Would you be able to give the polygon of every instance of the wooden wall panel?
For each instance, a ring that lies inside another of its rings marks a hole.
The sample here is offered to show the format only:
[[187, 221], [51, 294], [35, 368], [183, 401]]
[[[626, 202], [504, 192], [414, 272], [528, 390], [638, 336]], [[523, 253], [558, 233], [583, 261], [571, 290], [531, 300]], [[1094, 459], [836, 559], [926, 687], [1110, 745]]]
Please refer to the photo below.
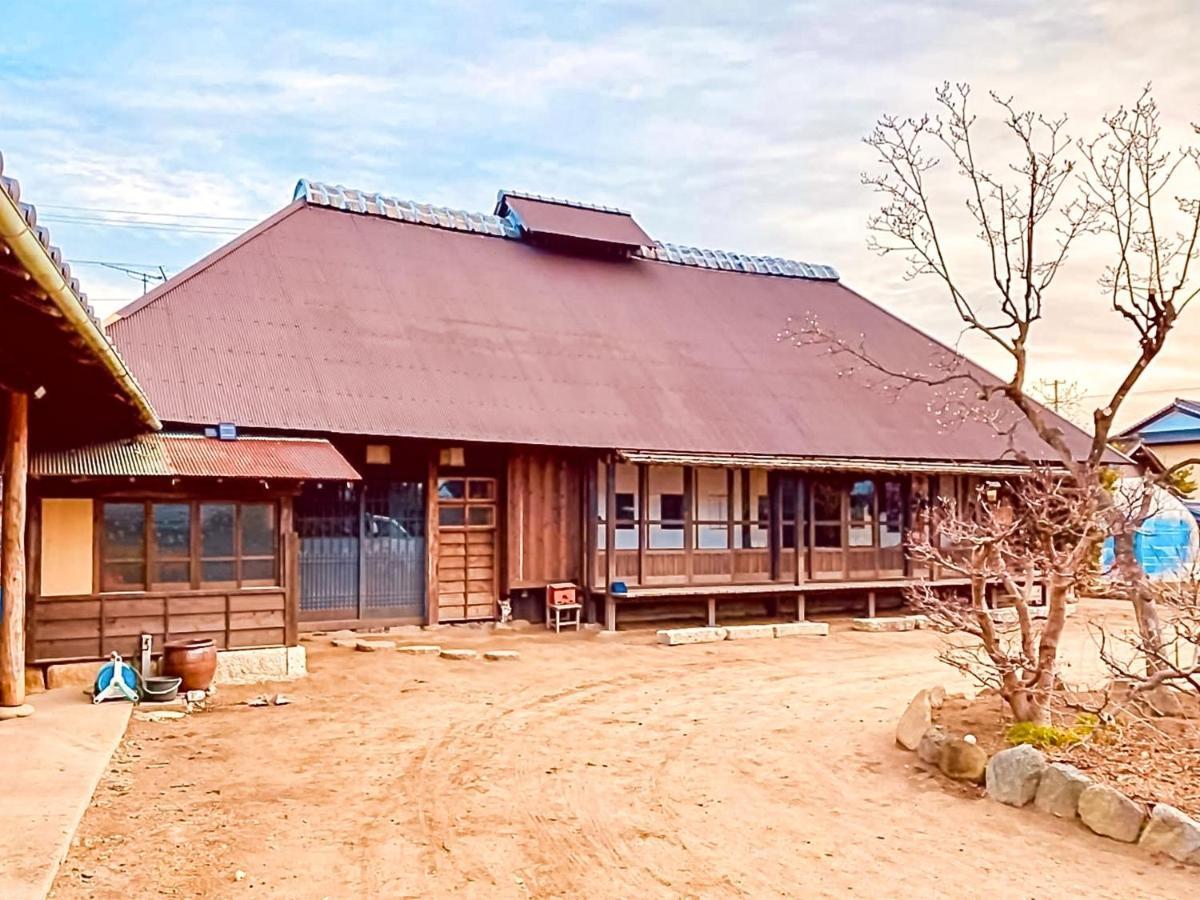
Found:
[[580, 459], [558, 450], [514, 449], [509, 456], [507, 490], [507, 578], [509, 589], [539, 588], [551, 582], [566, 581], [581, 583], [583, 567], [582, 554], [583, 536], [581, 532], [583, 479]]

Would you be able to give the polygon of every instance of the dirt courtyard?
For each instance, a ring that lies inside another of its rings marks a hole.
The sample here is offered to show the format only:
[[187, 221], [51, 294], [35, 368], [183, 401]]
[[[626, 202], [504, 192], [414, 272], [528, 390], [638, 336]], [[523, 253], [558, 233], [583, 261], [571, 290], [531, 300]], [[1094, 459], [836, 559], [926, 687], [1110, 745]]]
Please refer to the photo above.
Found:
[[[610, 638], [525, 632], [504, 636], [451, 628], [404, 642], [520, 650], [517, 662], [452, 661], [387, 652], [363, 653], [309, 642], [310, 678], [277, 688], [294, 700], [287, 706], [258, 708], [241, 705], [264, 687], [226, 688], [210, 710], [172, 723], [135, 721], [100, 787], [55, 885], [54, 898], [155, 896], [404, 897], [653, 897], [796, 896], [1179, 897], [1194, 893], [1197, 875], [1065, 822], [983, 800], [975, 790], [949, 789], [893, 744], [894, 722], [916, 690], [937, 683], [963, 688], [933, 656], [941, 637], [931, 633], [861, 634], [838, 621], [829, 637], [745, 641], [671, 648], [656, 646], [652, 630]], [[1081, 615], [1071, 621], [1065, 652], [1077, 675], [1087, 667]]]

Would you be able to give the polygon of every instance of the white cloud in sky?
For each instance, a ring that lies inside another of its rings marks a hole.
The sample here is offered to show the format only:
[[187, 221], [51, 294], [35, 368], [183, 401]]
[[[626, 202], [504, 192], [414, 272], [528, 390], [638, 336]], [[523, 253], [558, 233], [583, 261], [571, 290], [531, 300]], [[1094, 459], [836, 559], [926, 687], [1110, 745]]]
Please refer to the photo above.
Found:
[[[982, 98], [989, 87], [1051, 113], [1068, 112], [1076, 133], [1091, 130], [1104, 110], [1133, 99], [1150, 79], [1179, 141], [1197, 112], [1200, 72], [1191, 60], [1200, 9], [1172, 0], [1134, 5], [1113, 0], [835, 3], [698, 3], [363, 4], [301, 3], [284, 14], [276, 4], [111, 4], [61, 20], [32, 3], [21, 5], [14, 28], [24, 39], [0, 52], [0, 100], [7, 115], [0, 148], [33, 202], [262, 218], [289, 201], [295, 178], [308, 177], [469, 209], [489, 209], [498, 188], [512, 187], [630, 207], [651, 234], [661, 239], [835, 264], [847, 282], [942, 339], [955, 342], [960, 326], [933, 283], [905, 284], [897, 260], [878, 260], [865, 249], [865, 221], [876, 200], [858, 181], [872, 157], [860, 139], [882, 112], [919, 113], [933, 107], [933, 87], [944, 80], [971, 80]], [[1111, 386], [1131, 340], [1095, 290], [1096, 261], [1081, 257], [1067, 270], [1038, 341], [1038, 374], [1077, 379], [1096, 392]], [[121, 230], [64, 224], [51, 227], [69, 257], [161, 263], [176, 272], [224, 240], [220, 236]], [[1190, 349], [1200, 331], [1194, 312], [1144, 387], [1166, 392], [1139, 396], [1134, 413], [1166, 403], [1172, 387], [1200, 385]], [[93, 297], [130, 297], [141, 288], [123, 275], [80, 269]]]

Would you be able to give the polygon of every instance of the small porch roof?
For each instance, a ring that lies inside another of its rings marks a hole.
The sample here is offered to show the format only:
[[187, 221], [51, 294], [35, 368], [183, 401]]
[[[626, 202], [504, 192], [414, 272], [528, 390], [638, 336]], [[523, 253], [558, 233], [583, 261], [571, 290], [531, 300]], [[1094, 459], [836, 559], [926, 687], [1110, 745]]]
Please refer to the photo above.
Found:
[[937, 460], [736, 454], [685, 452], [672, 452], [619, 449], [615, 452], [621, 461], [657, 465], [681, 465], [732, 468], [756, 468], [799, 471], [907, 473], [920, 474], [960, 474], [999, 477], [1017, 475], [1028, 471], [1028, 466], [1015, 462], [984, 463]]
[[30, 476], [38, 478], [77, 477], [159, 477], [355, 481], [361, 476], [328, 440], [315, 438], [240, 436], [234, 440], [222, 440], [198, 434], [172, 433], [149, 433], [126, 439], [94, 444], [80, 448], [47, 450], [34, 454], [30, 461]]

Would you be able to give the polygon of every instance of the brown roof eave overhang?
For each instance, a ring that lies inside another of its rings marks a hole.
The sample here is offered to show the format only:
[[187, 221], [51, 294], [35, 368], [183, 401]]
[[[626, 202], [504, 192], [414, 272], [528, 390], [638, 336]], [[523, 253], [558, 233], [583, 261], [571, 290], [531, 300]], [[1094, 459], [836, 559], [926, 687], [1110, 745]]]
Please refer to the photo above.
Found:
[[[975, 462], [944, 460], [908, 460], [904, 459], [795, 456], [648, 451], [619, 449], [615, 452], [621, 461], [657, 465], [687, 465], [732, 468], [756, 468], [780, 470], [828, 472], [866, 472], [926, 474], [960, 474], [996, 477], [1018, 475], [1029, 471], [1029, 466], [1016, 462]], [[1049, 468], [1062, 468], [1059, 464], [1049, 463]]]

